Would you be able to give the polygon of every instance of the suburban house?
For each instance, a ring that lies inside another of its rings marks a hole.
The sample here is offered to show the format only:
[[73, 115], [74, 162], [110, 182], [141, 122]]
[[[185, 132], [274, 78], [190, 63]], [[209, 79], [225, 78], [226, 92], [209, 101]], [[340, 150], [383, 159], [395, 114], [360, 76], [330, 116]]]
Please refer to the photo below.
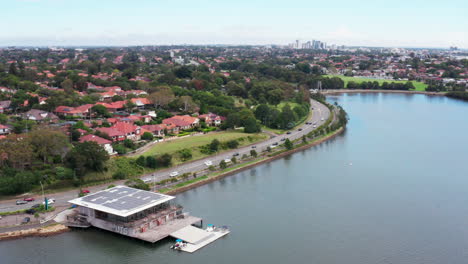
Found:
[[219, 126], [225, 119], [226, 118], [212, 113], [207, 113], [209, 114], [200, 115], [199, 117], [200, 119], [204, 119], [206, 124], [210, 126]]
[[113, 128], [101, 127], [102, 128], [97, 128], [96, 130], [108, 135], [112, 140], [114, 142], [125, 140], [125, 134], [122, 132]]
[[2, 113], [10, 111], [11, 109], [10, 104], [11, 106], [11, 101], [9, 100], [5, 100], [7, 101], [0, 101], [0, 113]]
[[26, 119], [35, 121], [40, 122], [49, 122], [53, 123], [58, 122], [59, 119], [58, 116], [52, 113], [45, 111], [37, 109], [31, 109], [31, 110], [23, 114], [23, 118]]
[[76, 107], [62, 106], [58, 106], [55, 110], [54, 112], [58, 115], [63, 116], [67, 116], [86, 117], [90, 112], [90, 108], [91, 108], [95, 105], [91, 104], [88, 104], [84, 105]]
[[81, 143], [86, 142], [92, 141], [95, 142], [102, 147], [103, 147], [103, 149], [107, 151], [109, 155], [115, 154], [113, 148], [111, 144], [112, 142], [109, 140], [99, 137], [95, 135], [90, 134], [88, 135], [82, 136], [79, 140]]
[[184, 115], [182, 116], [173, 116], [173, 117], [162, 120], [162, 123], [168, 125], [174, 125], [180, 129], [178, 130], [183, 130], [192, 128], [199, 125], [199, 119], [195, 117], [192, 117], [188, 115]]
[[121, 122], [116, 122], [111, 128], [115, 129], [123, 133], [127, 139], [135, 140], [139, 140], [141, 136], [141, 129], [140, 127], [129, 123]]
[[105, 103], [99, 102], [96, 104], [103, 105], [109, 112], [114, 113], [118, 111], [123, 110], [125, 107], [126, 101], [115, 101], [117, 102]]
[[140, 128], [147, 130], [153, 134], [154, 136], [163, 137], [164, 135], [164, 130], [166, 127], [166, 126], [162, 124], [160, 125], [144, 125]]
[[117, 93], [113, 91], [105, 91], [107, 92], [99, 93], [100, 98], [98, 99], [101, 101], [111, 100], [113, 96], [117, 95]]
[[133, 98], [131, 99], [130, 99], [132, 103], [136, 105], [139, 109], [144, 108], [148, 106], [148, 105], [152, 105], [152, 102], [147, 98]]
[[8, 127], [4, 125], [0, 124], [0, 135], [5, 135], [10, 134], [11, 129]]
[[147, 123], [151, 121], [152, 120], [151, 116], [142, 116], [138, 114], [134, 114], [136, 115], [131, 115], [124, 117], [116, 118], [118, 122], [119, 121], [129, 123], [133, 123], [137, 121], [143, 121], [141, 122]]

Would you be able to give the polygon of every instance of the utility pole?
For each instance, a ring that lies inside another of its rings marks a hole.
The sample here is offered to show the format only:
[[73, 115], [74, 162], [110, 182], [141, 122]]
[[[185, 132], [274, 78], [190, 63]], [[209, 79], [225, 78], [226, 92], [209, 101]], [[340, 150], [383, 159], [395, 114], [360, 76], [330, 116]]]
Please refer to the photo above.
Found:
[[40, 181], [41, 188], [42, 190], [42, 194], [45, 205], [45, 210], [48, 210], [48, 202], [44, 195], [44, 191], [42, 181]]

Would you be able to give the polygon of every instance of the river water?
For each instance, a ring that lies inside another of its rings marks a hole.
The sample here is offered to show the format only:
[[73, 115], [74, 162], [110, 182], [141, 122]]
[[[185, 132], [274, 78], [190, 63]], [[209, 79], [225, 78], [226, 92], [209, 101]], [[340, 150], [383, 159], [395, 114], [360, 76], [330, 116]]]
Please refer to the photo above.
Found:
[[328, 97], [329, 102], [336, 101], [346, 109], [350, 117], [348, 129], [342, 136], [312, 148], [178, 195], [177, 201], [195, 216], [203, 217], [207, 223], [231, 226], [232, 233], [193, 254], [175, 252], [169, 249], [172, 238], [153, 245], [95, 229], [71, 232], [47, 238], [30, 238], [12, 241], [0, 242], [0, 264], [45, 263], [49, 264], [72, 263], [283, 263], [357, 264], [420, 263], [430, 264], [451, 263], [468, 263], [468, 103], [442, 97], [430, 97], [421, 95], [373, 94], [357, 94]]

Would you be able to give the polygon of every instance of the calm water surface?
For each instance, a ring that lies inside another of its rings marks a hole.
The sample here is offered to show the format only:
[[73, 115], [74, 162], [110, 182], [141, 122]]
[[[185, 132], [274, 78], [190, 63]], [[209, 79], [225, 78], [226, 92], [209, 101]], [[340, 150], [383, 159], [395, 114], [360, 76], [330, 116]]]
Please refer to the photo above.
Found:
[[0, 263], [45, 263], [49, 264], [68, 263], [237, 263], [288, 263], [353, 264], [424, 263], [429, 264], [452, 263], [468, 263], [468, 103], [445, 98], [415, 95], [375, 94], [332, 96], [328, 100], [343, 105], [351, 119], [346, 133], [342, 136], [313, 148], [178, 195], [177, 201], [194, 215], [203, 217], [206, 223], [230, 225], [233, 233], [194, 254], [175, 252], [169, 249], [172, 239], [152, 245], [94, 229], [72, 232], [48, 238], [31, 238], [0, 243]]

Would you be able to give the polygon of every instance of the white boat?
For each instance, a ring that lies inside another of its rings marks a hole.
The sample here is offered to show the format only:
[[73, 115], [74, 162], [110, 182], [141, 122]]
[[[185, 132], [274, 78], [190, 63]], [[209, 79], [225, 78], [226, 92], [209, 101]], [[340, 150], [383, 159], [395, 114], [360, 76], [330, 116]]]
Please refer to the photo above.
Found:
[[187, 243], [180, 239], [177, 239], [175, 244], [170, 247], [172, 249], [177, 250], [181, 250], [188, 245], [187, 244]]

